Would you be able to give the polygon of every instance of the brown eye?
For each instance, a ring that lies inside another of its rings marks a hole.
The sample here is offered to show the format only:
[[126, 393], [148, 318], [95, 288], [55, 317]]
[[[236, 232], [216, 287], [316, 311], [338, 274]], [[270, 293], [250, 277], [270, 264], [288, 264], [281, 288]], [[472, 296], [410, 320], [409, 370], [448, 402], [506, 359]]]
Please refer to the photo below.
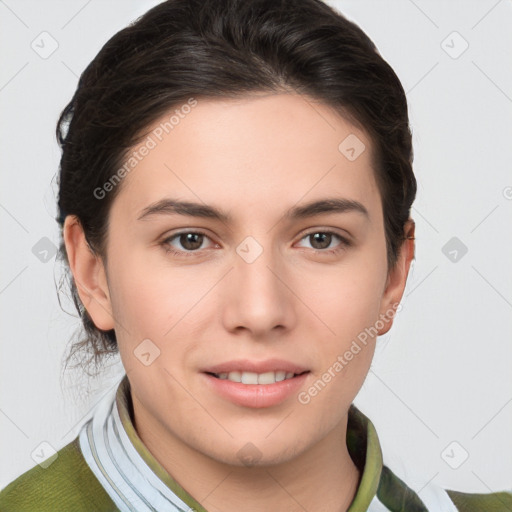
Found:
[[202, 252], [201, 249], [205, 249], [204, 242], [211, 239], [205, 234], [200, 232], [190, 231], [177, 233], [167, 238], [161, 243], [167, 253], [171, 253], [177, 256], [193, 256]]
[[[343, 250], [351, 245], [349, 241], [337, 233], [330, 231], [320, 231], [313, 231], [305, 235], [300, 241], [308, 240], [313, 250], [318, 253], [332, 254]], [[339, 243], [335, 243], [337, 239]]]
[[332, 240], [332, 233], [326, 233], [320, 232], [312, 234], [308, 235], [312, 243], [313, 248], [318, 249], [325, 249], [329, 247]]
[[184, 234], [180, 234], [178, 239], [183, 248], [187, 250], [193, 251], [199, 249], [201, 246], [203, 241], [204, 235], [197, 233], [186, 233]]

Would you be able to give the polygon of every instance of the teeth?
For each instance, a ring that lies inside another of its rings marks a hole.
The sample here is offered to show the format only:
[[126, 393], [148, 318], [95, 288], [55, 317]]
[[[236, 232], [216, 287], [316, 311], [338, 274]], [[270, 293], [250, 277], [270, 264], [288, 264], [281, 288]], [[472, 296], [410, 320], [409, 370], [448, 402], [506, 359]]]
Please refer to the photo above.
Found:
[[279, 382], [285, 380], [286, 376], [286, 372], [284, 371], [277, 371], [275, 374], [275, 378], [276, 382]]
[[232, 371], [231, 373], [230, 371], [227, 377], [229, 381], [230, 380], [234, 382], [242, 382], [242, 376], [241, 372], [236, 371]]
[[215, 375], [220, 379], [227, 380], [239, 383], [248, 384], [261, 384], [259, 385], [273, 384], [284, 380], [293, 378], [295, 374], [293, 372], [277, 371], [272, 371], [259, 374], [254, 372], [247, 372], [233, 371], [228, 373], [220, 373]]
[[[257, 373], [249, 372], [242, 372], [241, 377], [241, 382], [244, 384], [258, 384], [258, 375]], [[229, 379], [229, 374], [228, 377]]]
[[260, 374], [257, 376], [257, 380], [258, 384], [272, 384], [276, 382], [276, 377], [275, 372], [267, 372], [265, 373]]

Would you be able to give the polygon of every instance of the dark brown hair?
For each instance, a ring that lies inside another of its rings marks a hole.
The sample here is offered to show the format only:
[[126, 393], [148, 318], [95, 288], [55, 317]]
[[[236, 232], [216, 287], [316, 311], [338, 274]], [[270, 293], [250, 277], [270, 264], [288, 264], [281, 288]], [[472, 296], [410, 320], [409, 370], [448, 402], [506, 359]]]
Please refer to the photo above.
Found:
[[[376, 176], [382, 199], [387, 249], [388, 269], [395, 265], [404, 236], [404, 229], [417, 189], [412, 167], [413, 154], [406, 97], [398, 77], [380, 55], [371, 40], [358, 26], [319, 0], [168, 0], [156, 6], [110, 39], [81, 75], [73, 97], [60, 116], [57, 127], [57, 138], [62, 150], [59, 178], [58, 219], [61, 229], [66, 215], [77, 215], [91, 250], [106, 261], [105, 245], [109, 210], [120, 188], [116, 187], [101, 199], [93, 192], [103, 186], [123, 164], [128, 151], [140, 140], [145, 129], [163, 115], [191, 98], [239, 97], [254, 92], [296, 92], [328, 105], [369, 134], [373, 144]], [[62, 240], [59, 253], [66, 266], [72, 297], [83, 323], [86, 335], [71, 347], [66, 363], [84, 348], [95, 364], [118, 352], [115, 332], [97, 330], [80, 300], [68, 263], [64, 244]]]

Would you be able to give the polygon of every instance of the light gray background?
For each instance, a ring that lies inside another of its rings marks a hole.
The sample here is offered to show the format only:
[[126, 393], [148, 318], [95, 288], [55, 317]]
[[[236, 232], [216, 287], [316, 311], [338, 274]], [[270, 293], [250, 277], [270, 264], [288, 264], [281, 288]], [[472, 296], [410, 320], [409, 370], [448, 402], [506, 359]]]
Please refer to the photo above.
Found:
[[[489, 492], [512, 487], [512, 341], [512, 243], [511, 230], [512, 190], [512, 6], [511, 0], [447, 1], [407, 0], [387, 1], [349, 0], [330, 3], [364, 29], [397, 73], [407, 93], [415, 148], [415, 171], [420, 189], [412, 213], [417, 225], [417, 251], [400, 312], [390, 333], [380, 338], [372, 369], [355, 403], [374, 422], [382, 444], [385, 462], [402, 478], [416, 472], [425, 484], [431, 480], [444, 487], [476, 492]], [[79, 75], [111, 35], [158, 2], [145, 0], [73, 1], [0, 0], [0, 107], [1, 175], [0, 202], [1, 244], [0, 303], [1, 321], [0, 488], [37, 463], [30, 455], [45, 452], [48, 443], [58, 450], [73, 439], [100, 397], [117, 383], [123, 371], [118, 362], [103, 378], [87, 380], [78, 369], [60, 382], [62, 354], [79, 321], [60, 310], [55, 289], [60, 273], [54, 257], [44, 264], [38, 244], [44, 236], [58, 245], [54, 180], [60, 154], [54, 136], [57, 117], [75, 90]], [[51, 49], [51, 37], [59, 44], [55, 52], [43, 59], [30, 45]], [[456, 246], [441, 250], [455, 236], [469, 249], [465, 255]], [[65, 309], [74, 312], [72, 304], [64, 302]]]

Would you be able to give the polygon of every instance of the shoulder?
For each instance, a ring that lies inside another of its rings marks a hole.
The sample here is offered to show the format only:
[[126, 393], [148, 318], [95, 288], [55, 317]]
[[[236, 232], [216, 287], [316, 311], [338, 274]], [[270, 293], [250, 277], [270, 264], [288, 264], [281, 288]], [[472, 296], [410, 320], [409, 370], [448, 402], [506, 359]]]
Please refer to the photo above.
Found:
[[384, 464], [377, 494], [369, 509], [370, 512], [382, 512], [392, 510], [423, 512], [496, 512], [512, 511], [512, 491], [505, 491], [490, 493], [468, 493], [444, 488], [432, 482], [424, 483], [424, 479], [409, 471], [405, 482], [386, 466]]
[[504, 491], [491, 493], [487, 494], [467, 493], [447, 489], [446, 492], [457, 508], [458, 512], [477, 512], [481, 511], [490, 512], [502, 512], [506, 510], [512, 510], [512, 491]]
[[57, 452], [55, 460], [45, 468], [37, 465], [21, 475], [0, 491], [0, 511], [19, 512], [36, 511], [43, 512], [55, 512], [72, 510], [76, 512], [84, 512], [93, 510], [101, 512], [117, 512], [117, 508], [90, 469], [83, 457], [77, 438]]

